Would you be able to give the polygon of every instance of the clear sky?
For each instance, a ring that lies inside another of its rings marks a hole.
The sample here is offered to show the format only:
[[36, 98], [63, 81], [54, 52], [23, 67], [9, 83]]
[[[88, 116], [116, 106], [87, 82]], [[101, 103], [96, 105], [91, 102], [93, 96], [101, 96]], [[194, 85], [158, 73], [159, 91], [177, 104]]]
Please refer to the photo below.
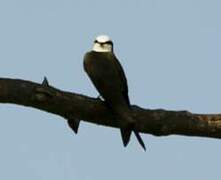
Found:
[[[0, 0], [0, 77], [20, 78], [37, 82], [41, 82], [46, 75], [50, 84], [60, 89], [96, 97], [97, 93], [84, 71], [82, 65], [82, 59], [85, 52], [89, 50], [95, 37], [99, 34], [109, 34], [115, 43], [115, 51], [123, 66], [128, 77], [129, 91], [131, 102], [146, 108], [162, 108], [172, 110], [187, 110], [197, 113], [217, 113], [221, 112], [221, 11], [221, 1], [217, 0], [140, 0], [132, 1], [108, 0], [59, 0]], [[178, 136], [158, 137], [142, 133], [147, 149], [146, 153], [141, 149], [134, 136], [127, 148], [123, 148], [120, 136], [119, 130], [82, 122], [77, 136], [69, 129], [65, 121], [60, 117], [34, 109], [13, 105], [0, 104], [0, 179], [65, 180], [96, 180], [131, 179], [197, 180], [220, 179], [221, 147], [221, 140], [204, 138]]]

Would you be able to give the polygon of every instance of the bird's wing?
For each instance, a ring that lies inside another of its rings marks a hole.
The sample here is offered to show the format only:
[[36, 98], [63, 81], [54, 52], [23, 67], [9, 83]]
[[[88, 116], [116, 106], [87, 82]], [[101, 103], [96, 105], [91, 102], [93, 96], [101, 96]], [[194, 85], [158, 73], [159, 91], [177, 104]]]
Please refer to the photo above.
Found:
[[119, 77], [121, 78], [121, 86], [122, 92], [124, 97], [127, 102], [128, 105], [130, 105], [130, 103], [128, 93], [128, 86], [127, 81], [124, 70], [123, 69], [120, 63], [116, 57], [114, 55], [115, 62], [114, 60], [114, 64], [116, 68], [118, 73], [119, 73]]
[[[102, 88], [100, 88], [101, 91], [103, 87], [104, 89], [104, 85], [107, 87], [111, 85], [112, 86], [113, 84], [114, 83], [104, 84], [107, 82], [105, 78], [109, 77], [108, 78], [110, 79], [109, 75], [112, 74], [115, 79], [115, 86], [120, 89], [121, 93], [129, 107], [130, 104], [128, 94], [128, 89], [127, 80], [123, 69], [120, 63], [113, 53], [106, 53], [104, 54], [91, 51], [91, 52], [86, 53], [85, 57], [84, 58], [84, 68], [85, 70], [88, 74], [95, 86], [98, 90], [99, 92], [99, 86], [101, 86], [101, 81], [102, 83]], [[99, 73], [99, 77], [96, 70], [94, 69], [99, 69], [99, 72], [102, 72], [102, 77]], [[108, 69], [108, 66], [112, 67], [110, 68], [112, 69]], [[114, 87], [111, 87], [109, 87], [110, 89]], [[101, 59], [104, 58], [105, 56], [105, 59]], [[102, 92], [101, 95], [103, 95]], [[106, 76], [108, 77], [103, 77]]]

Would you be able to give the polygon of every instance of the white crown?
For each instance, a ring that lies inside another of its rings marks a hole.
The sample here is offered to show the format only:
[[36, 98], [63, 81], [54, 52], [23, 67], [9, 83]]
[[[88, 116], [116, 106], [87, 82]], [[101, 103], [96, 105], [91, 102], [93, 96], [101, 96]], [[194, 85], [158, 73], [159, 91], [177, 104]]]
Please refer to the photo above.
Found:
[[100, 43], [104, 43], [110, 41], [111, 41], [110, 37], [106, 35], [99, 35], [98, 37], [97, 35], [96, 41], [98, 41]]

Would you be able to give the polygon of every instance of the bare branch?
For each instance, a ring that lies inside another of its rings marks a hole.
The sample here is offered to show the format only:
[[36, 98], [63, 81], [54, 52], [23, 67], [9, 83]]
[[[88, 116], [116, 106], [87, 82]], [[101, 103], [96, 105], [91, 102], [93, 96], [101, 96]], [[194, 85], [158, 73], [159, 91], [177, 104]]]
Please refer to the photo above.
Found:
[[[98, 98], [93, 98], [78, 94], [62, 91], [50, 86], [46, 78], [42, 84], [34, 83], [34, 82], [16, 79], [0, 78], [0, 103], [10, 103], [32, 107], [55, 114], [59, 115], [70, 121], [75, 119], [79, 121], [79, 119], [96, 124], [119, 128], [118, 124], [118, 120], [116, 120], [106, 107], [104, 103]], [[136, 129], [140, 132], [147, 133], [159, 136], [177, 134], [182, 135], [221, 138], [221, 114], [195, 114], [185, 111], [169, 111], [161, 109], [155, 110], [144, 109], [133, 104], [132, 108], [134, 117], [136, 120]], [[74, 124], [76, 132], [77, 132], [78, 124]]]

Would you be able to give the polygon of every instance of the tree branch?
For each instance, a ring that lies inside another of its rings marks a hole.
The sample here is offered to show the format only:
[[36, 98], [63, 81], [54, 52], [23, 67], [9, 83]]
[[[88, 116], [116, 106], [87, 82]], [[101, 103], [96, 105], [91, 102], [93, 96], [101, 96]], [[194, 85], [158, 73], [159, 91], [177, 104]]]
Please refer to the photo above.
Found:
[[[46, 78], [42, 84], [34, 83], [34, 82], [16, 79], [0, 78], [0, 103], [10, 103], [32, 107], [61, 116], [68, 120], [81, 119], [85, 121], [102, 125], [119, 128], [117, 121], [111, 113], [106, 107], [103, 101], [97, 98], [93, 98], [74, 93], [66, 92], [57, 89], [48, 85]], [[221, 114], [194, 114], [187, 111], [169, 111], [161, 109], [154, 110], [144, 109], [135, 105], [132, 106], [134, 119], [136, 120], [136, 125], [135, 127], [139, 132], [152, 134], [157, 136], [177, 134], [177, 135], [198, 136], [221, 138]]]

